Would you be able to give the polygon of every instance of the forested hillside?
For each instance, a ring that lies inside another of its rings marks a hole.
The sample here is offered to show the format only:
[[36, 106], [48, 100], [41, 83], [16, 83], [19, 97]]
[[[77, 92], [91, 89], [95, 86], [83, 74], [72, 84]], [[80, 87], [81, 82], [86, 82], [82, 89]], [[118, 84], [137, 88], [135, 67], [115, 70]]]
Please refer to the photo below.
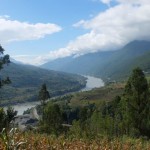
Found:
[[10, 63], [9, 65], [4, 67], [1, 71], [1, 75], [7, 77], [8, 75], [12, 83], [6, 86], [5, 86], [0, 90], [1, 94], [1, 99], [0, 103], [3, 104], [9, 104], [21, 102], [30, 101], [36, 101], [38, 100], [37, 96], [40, 88], [43, 83], [46, 83], [52, 97], [53, 96], [60, 95], [68, 92], [77, 91], [85, 86], [86, 82], [84, 77], [77, 75], [66, 73], [56, 71], [52, 71], [44, 69], [39, 68], [34, 66]]

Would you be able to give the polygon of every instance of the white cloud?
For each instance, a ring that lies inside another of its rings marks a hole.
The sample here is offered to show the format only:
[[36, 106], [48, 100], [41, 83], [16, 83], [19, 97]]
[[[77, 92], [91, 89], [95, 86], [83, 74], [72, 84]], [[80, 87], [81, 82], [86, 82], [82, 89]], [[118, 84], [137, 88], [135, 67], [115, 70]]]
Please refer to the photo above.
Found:
[[94, 2], [100, 2], [105, 4], [109, 6], [110, 6], [110, 3], [114, 0], [91, 0]]
[[117, 5], [112, 7], [108, 7], [108, 9], [103, 12], [101, 12], [96, 16], [93, 18], [89, 20], [82, 20], [77, 23], [74, 24], [75, 27], [81, 27], [87, 29], [88, 29], [89, 32], [78, 37], [74, 40], [69, 42], [67, 46], [63, 48], [61, 48], [55, 51], [51, 51], [48, 55], [39, 57], [38, 60], [42, 62], [46, 61], [49, 59], [54, 59], [62, 57], [64, 57], [72, 55], [78, 55], [76, 56], [82, 55], [88, 53], [99, 51], [103, 51], [117, 49], [134, 40], [150, 40], [150, 33], [149, 35], [150, 27], [150, 1], [148, 0], [115, 0], [119, 3]]
[[[23, 63], [32, 64], [36, 65], [36, 61], [34, 60], [39, 56], [27, 55], [14, 55], [16, 56], [11, 56], [11, 58], [17, 61], [19, 61]], [[13, 60], [12, 59], [12, 61], [13, 61]], [[37, 65], [38, 65], [38, 64], [37, 63]]]
[[56, 57], [60, 57], [67, 56], [73, 54], [83, 54], [96, 51], [105, 50], [110, 50], [121, 47], [131, 41], [136, 40], [150, 40], [150, 36], [149, 32], [150, 28], [150, 1], [144, 0], [140, 0], [138, 1], [140, 5], [137, 6], [133, 5], [135, 1], [131, 0], [131, 3], [124, 3], [124, 0], [117, 0], [121, 2], [117, 5], [113, 7], [109, 8], [105, 11], [100, 13], [92, 19], [86, 21], [82, 20], [75, 24], [74, 23], [75, 28], [80, 26], [86, 29], [90, 30], [90, 32], [85, 34], [78, 37], [73, 41], [69, 42], [69, 44], [64, 48], [62, 48], [56, 51], [50, 52], [50, 56], [55, 58]]
[[118, 2], [121, 3], [125, 3], [128, 4], [126, 3], [131, 4], [147, 4], [145, 3], [149, 4], [149, 0], [113, 0]]
[[26, 22], [22, 22], [15, 20], [11, 20], [10, 21], [9, 16], [1, 16], [0, 19], [0, 42], [2, 43], [6, 43], [14, 41], [29, 40], [33, 40], [42, 38], [53, 33], [57, 32], [61, 30], [61, 27], [55, 24], [49, 23], [46, 24], [42, 23], [31, 24]]
[[45, 55], [41, 56], [35, 55], [13, 55], [15, 56], [10, 56], [15, 60], [21, 62], [25, 64], [31, 64], [37, 66], [42, 64], [46, 62], [47, 60], [48, 58], [49, 60], [49, 56]]
[[101, 2], [108, 5], [109, 6], [110, 6], [110, 2], [113, 0], [100, 0]]
[[80, 20], [80, 21], [74, 24], [73, 23], [73, 27], [79, 27], [83, 24], [84, 24], [85, 21], [84, 20]]

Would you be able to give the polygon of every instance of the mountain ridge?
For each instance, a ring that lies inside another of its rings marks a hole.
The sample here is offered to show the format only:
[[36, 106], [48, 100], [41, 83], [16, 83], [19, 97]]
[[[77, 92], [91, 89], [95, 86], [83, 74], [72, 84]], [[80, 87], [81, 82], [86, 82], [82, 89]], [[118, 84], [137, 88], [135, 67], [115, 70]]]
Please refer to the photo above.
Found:
[[[111, 51], [105, 51], [87, 54], [84, 55], [76, 58], [72, 58], [72, 57], [58, 59], [47, 63], [42, 65], [41, 67], [43, 68], [56, 70], [74, 73], [84, 74], [91, 75], [98, 77], [100, 77], [105, 80], [109, 78], [117, 80], [123, 79], [127, 78], [127, 77], [133, 68], [134, 67], [139, 67], [134, 62], [136, 59], [136, 62], [142, 58], [138, 59], [138, 57], [140, 57], [149, 51], [150, 51], [150, 42], [148, 41], [132, 41], [120, 49], [119, 50]], [[149, 61], [147, 58], [147, 62], [143, 62], [140, 66], [143, 70], [145, 65]]]

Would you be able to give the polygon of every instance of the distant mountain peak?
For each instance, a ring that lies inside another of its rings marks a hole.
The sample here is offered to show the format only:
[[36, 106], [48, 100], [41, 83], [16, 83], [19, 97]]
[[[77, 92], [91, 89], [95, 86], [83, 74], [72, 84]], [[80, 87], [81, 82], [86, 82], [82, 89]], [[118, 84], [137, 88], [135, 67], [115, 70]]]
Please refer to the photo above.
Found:
[[132, 41], [124, 46], [124, 48], [129, 48], [127, 47], [133, 48], [139, 46], [145, 46], [150, 44], [150, 41], [139, 40], [136, 40]]

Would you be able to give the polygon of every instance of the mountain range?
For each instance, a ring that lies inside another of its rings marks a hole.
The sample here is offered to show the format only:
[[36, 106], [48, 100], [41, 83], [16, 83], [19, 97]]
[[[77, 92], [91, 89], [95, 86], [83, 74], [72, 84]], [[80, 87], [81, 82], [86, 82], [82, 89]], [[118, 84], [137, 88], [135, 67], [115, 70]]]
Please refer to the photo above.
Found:
[[150, 70], [150, 42], [148, 41], [132, 41], [120, 49], [113, 51], [101, 51], [99, 52], [86, 54], [78, 57], [73, 57], [73, 56], [57, 59], [53, 61], [48, 62], [40, 66], [47, 69], [51, 69], [59, 71], [63, 71], [73, 73], [84, 74], [99, 77], [105, 80], [111, 79], [112, 80], [119, 80], [126, 79], [129, 75], [133, 68], [137, 67], [141, 67], [144, 71], [149, 72]]
[[77, 74], [90, 75], [101, 78], [105, 81], [122, 80], [126, 79], [129, 75], [133, 68], [137, 67], [141, 67], [146, 73], [150, 72], [150, 41], [134, 41], [129, 43], [122, 48], [118, 50], [112, 51], [104, 51], [93, 53], [86, 54], [81, 56], [77, 57], [72, 56], [58, 59], [49, 62], [39, 67], [29, 65], [25, 65], [15, 61], [12, 59], [13, 62], [6, 66], [0, 71], [1, 77], [5, 76], [9, 76], [12, 82], [10, 85], [5, 86], [0, 89], [0, 104], [3, 105], [11, 104], [29, 101], [34, 101], [38, 100], [38, 92], [42, 84], [46, 83], [51, 96], [61, 95], [68, 92], [77, 91], [83, 87], [84, 87], [86, 83], [86, 79], [80, 75], [74, 75]]

